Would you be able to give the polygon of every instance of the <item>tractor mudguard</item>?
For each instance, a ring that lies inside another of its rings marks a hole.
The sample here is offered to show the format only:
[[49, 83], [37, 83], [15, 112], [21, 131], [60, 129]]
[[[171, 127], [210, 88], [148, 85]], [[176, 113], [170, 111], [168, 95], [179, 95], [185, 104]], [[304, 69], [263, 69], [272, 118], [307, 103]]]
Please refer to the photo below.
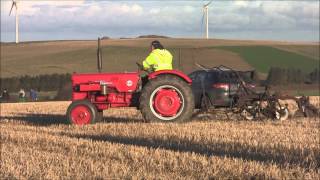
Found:
[[189, 84], [193, 83], [192, 82], [192, 81], [187, 75], [180, 71], [176, 70], [162, 70], [158, 71], [151, 73], [148, 75], [148, 79], [152, 79], [160, 75], [171, 74], [176, 76], [182, 79], [188, 83]]

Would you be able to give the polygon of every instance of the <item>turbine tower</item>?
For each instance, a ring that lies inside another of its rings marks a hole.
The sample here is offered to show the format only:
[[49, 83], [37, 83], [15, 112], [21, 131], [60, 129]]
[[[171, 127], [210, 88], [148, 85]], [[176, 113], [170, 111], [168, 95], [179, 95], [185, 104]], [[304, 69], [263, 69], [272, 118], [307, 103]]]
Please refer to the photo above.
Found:
[[206, 18], [206, 37], [205, 35], [206, 39], [209, 39], [209, 16], [208, 12], [209, 14], [208, 8], [209, 10], [209, 5], [211, 4], [213, 0], [211, 0], [211, 1], [203, 6], [203, 14], [204, 12], [203, 17], [205, 14]]
[[15, 28], [16, 32], [15, 37], [16, 44], [20, 43], [19, 42], [19, 16], [18, 11], [17, 0], [12, 0], [12, 4], [9, 15], [10, 16], [14, 7], [15, 7]]

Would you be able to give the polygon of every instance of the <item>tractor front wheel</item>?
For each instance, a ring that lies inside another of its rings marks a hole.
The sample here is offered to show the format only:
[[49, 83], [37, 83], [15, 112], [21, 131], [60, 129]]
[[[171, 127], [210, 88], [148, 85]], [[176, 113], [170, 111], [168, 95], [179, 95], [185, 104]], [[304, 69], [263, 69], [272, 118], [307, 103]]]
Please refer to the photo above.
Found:
[[67, 111], [67, 116], [69, 123], [79, 125], [93, 124], [97, 118], [98, 117], [98, 113], [96, 107], [90, 102], [86, 100], [78, 100], [80, 101], [75, 101], [70, 104]]
[[143, 88], [140, 99], [140, 109], [144, 118], [148, 121], [165, 122], [180, 122], [188, 120], [191, 118], [194, 108], [194, 100], [191, 88], [185, 81], [178, 77], [171, 75], [161, 75], [149, 81]]

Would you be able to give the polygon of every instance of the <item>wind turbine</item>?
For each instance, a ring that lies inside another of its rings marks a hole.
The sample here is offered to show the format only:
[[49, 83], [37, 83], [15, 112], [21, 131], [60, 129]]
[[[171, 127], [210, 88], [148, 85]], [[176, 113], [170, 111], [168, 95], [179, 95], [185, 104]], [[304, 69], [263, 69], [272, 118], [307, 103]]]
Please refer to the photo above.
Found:
[[9, 16], [11, 16], [12, 11], [15, 6], [15, 22], [16, 24], [15, 23], [16, 33], [15, 41], [16, 39], [16, 44], [19, 43], [19, 18], [18, 11], [17, 0], [12, 0], [12, 5], [10, 11]]
[[209, 39], [209, 16], [208, 12], [209, 6], [212, 2], [214, 0], [211, 0], [211, 1], [203, 6], [203, 14], [204, 12], [203, 16], [202, 21], [203, 24], [204, 16], [206, 16], [206, 39]]

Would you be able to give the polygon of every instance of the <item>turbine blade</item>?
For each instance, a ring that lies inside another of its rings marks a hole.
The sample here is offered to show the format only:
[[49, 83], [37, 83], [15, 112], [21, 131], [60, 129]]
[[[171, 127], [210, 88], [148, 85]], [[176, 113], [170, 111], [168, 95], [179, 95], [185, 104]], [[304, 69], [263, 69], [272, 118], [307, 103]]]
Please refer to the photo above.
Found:
[[203, 31], [204, 21], [205, 12], [204, 11], [202, 16], [201, 23], [201, 33]]
[[201, 30], [201, 37], [203, 37], [203, 33], [206, 31], [204, 31], [205, 27], [204, 23], [205, 19], [204, 21], [205, 13], [204, 11], [203, 13], [201, 23], [201, 27], [200, 32]]
[[206, 7], [207, 7], [214, 1], [212, 0], [210, 2], [205, 5], [203, 6]]
[[9, 14], [9, 17], [11, 15], [13, 7], [15, 6], [15, 2], [13, 1]]

